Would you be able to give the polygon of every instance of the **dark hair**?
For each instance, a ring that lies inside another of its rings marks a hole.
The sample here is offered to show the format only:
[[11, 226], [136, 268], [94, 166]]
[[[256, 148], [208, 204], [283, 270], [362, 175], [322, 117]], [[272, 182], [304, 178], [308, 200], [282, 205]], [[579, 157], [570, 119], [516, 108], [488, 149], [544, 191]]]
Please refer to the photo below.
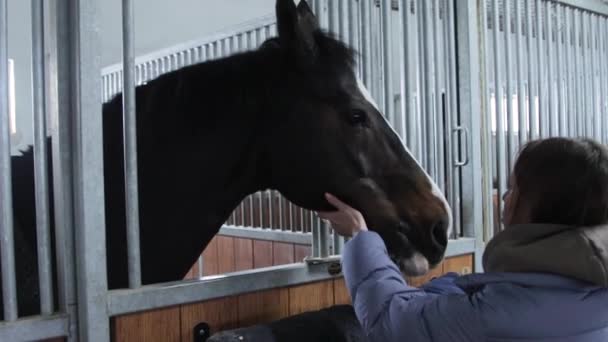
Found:
[[590, 226], [608, 223], [608, 149], [603, 145], [591, 139], [550, 138], [530, 142], [522, 149], [514, 167], [514, 184], [517, 188], [519, 198], [529, 206], [531, 223], [547, 223], [582, 226]]

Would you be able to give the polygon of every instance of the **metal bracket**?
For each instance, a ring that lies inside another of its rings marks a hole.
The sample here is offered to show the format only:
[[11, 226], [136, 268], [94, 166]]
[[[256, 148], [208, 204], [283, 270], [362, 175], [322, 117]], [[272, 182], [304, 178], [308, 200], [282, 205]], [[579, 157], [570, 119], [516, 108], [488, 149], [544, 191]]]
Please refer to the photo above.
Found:
[[326, 257], [322, 258], [316, 257], [307, 257], [303, 260], [308, 266], [315, 265], [320, 265], [327, 264], [327, 270], [330, 275], [336, 276], [342, 273], [341, 256], [339, 255], [333, 255]]
[[[469, 145], [468, 140], [469, 142], [469, 136], [468, 129], [464, 126], [459, 126], [452, 129], [453, 133], [459, 132], [463, 132], [464, 138], [463, 136], [464, 145], [461, 151], [463, 152], [464, 158], [463, 160], [455, 160], [454, 162], [454, 166], [457, 167], [462, 167], [468, 164], [469, 162]], [[457, 146], [461, 146], [458, 143]]]

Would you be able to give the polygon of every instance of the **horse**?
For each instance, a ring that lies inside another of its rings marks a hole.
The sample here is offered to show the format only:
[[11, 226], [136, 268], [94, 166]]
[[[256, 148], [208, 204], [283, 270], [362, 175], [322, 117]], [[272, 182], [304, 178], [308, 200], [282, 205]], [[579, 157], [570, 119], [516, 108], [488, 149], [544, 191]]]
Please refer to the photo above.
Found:
[[[232, 212], [246, 196], [261, 190], [275, 189], [296, 205], [314, 211], [335, 209], [325, 200], [324, 193], [331, 192], [362, 212], [371, 229], [380, 234], [391, 256], [406, 275], [421, 275], [443, 260], [451, 224], [451, 210], [443, 194], [407, 149], [381, 113], [354, 72], [355, 51], [321, 28], [306, 1], [278, 0], [275, 5], [278, 35], [268, 39], [257, 49], [185, 67], [162, 75], [136, 88], [136, 101], [141, 267], [142, 284], [181, 281]], [[103, 149], [108, 289], [128, 288], [128, 277], [123, 143], [122, 93], [103, 104]], [[11, 158], [17, 249], [22, 255], [18, 256], [19, 314], [35, 314], [38, 308], [33, 157], [31, 149]]]

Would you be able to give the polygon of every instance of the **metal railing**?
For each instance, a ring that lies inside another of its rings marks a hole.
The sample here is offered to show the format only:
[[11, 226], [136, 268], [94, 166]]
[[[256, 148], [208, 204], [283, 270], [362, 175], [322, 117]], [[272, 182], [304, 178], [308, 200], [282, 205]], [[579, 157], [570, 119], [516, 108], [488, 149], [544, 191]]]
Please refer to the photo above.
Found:
[[[486, 51], [483, 76], [485, 85], [484, 104], [487, 120], [484, 128], [484, 142], [487, 146], [486, 155], [489, 165], [485, 168], [486, 178], [493, 181], [486, 184], [486, 212], [491, 221], [486, 224], [485, 240], [490, 239], [501, 227], [501, 214], [504, 205], [501, 196], [506, 188], [508, 176], [520, 148], [531, 139], [559, 136], [587, 136], [608, 144], [608, 54], [608, 4], [604, 4], [604, 13], [593, 12], [602, 9], [594, 6], [591, 11], [570, 6], [583, 2], [569, 1], [559, 2], [542, 0], [530, 1], [519, 0], [505, 1], [484, 1], [482, 16], [482, 51]], [[602, 5], [592, 1], [590, 5]]]

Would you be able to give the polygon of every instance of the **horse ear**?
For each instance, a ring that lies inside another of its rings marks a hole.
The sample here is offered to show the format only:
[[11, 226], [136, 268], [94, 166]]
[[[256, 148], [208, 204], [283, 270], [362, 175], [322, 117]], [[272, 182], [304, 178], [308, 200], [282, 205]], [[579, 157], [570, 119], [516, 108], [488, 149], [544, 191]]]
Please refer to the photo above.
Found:
[[314, 35], [318, 28], [318, 23], [316, 18], [305, 0], [300, 0], [298, 6], [295, 5], [294, 0], [277, 0], [276, 7], [277, 22], [279, 38], [282, 47], [289, 49], [291, 52], [295, 52], [298, 57], [313, 57], [316, 53], [316, 45]]

